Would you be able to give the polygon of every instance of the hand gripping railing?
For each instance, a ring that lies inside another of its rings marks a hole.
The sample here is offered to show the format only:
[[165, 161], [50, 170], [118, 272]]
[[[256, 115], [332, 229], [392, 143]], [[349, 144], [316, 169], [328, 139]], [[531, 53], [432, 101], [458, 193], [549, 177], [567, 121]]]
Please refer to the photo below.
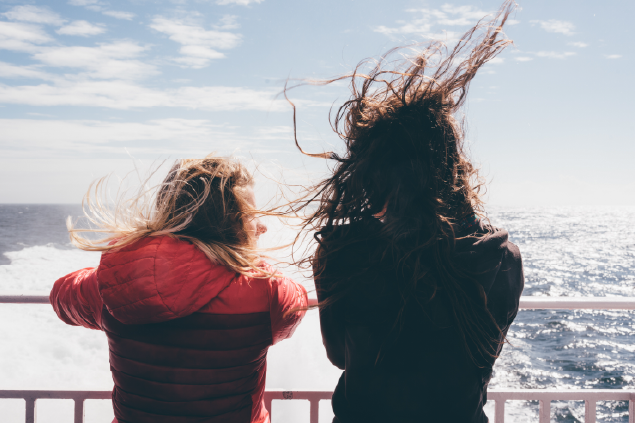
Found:
[[[585, 423], [596, 423], [596, 402], [604, 400], [629, 401], [629, 423], [635, 423], [635, 391], [627, 390], [577, 390], [523, 389], [521, 390], [488, 390], [488, 400], [495, 401], [495, 423], [504, 423], [505, 405], [506, 400], [539, 400], [539, 423], [549, 423], [551, 401], [564, 400], [585, 400]], [[608, 309], [635, 310], [635, 297], [520, 297], [520, 309]], [[20, 391], [0, 390], [0, 399], [15, 398], [24, 399], [26, 403], [26, 423], [36, 423], [36, 399], [74, 399], [74, 423], [84, 423], [84, 400], [89, 399], [111, 399], [111, 391]], [[265, 392], [265, 406], [271, 414], [272, 400], [308, 400], [310, 404], [310, 423], [318, 423], [319, 409], [319, 401], [331, 399], [332, 393], [327, 391], [294, 391], [273, 390]], [[27, 304], [49, 304], [48, 293], [36, 292], [0, 292], [0, 303]], [[308, 305], [314, 305], [318, 302], [311, 298]]]

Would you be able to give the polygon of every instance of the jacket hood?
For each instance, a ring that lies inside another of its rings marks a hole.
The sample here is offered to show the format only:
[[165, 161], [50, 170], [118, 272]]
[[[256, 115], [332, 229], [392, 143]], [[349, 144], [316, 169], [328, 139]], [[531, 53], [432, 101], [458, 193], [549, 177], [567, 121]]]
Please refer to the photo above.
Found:
[[232, 282], [236, 273], [224, 266], [212, 263], [207, 256], [194, 245], [186, 241], [163, 236], [144, 238], [121, 249], [102, 254], [100, 265], [97, 271], [98, 287], [104, 303], [111, 315], [124, 324], [139, 324], [156, 323], [187, 316], [197, 311], [214, 298]]
[[466, 268], [473, 269], [473, 274], [482, 286], [487, 294], [491, 288], [500, 269], [502, 258], [508, 248], [508, 233], [505, 229], [500, 229], [484, 223], [480, 220], [471, 231], [473, 233], [457, 233], [456, 247], [455, 252], [458, 261], [464, 264]]

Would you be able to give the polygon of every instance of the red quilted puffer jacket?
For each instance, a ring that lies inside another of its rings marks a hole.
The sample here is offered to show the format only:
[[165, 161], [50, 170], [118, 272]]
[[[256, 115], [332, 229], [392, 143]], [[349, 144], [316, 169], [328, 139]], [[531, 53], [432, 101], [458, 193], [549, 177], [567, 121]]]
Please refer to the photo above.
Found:
[[266, 423], [271, 420], [263, 402], [266, 370], [266, 357], [269, 346], [291, 336], [304, 315], [303, 311], [287, 312], [295, 308], [308, 306], [306, 291], [300, 284], [281, 276], [259, 279], [238, 275], [226, 267], [214, 264], [197, 248], [188, 242], [167, 237], [149, 237], [119, 250], [103, 254], [99, 267], [79, 270], [56, 281], [49, 298], [56, 313], [66, 323], [104, 331], [108, 338], [111, 368], [115, 385], [112, 396], [115, 418], [117, 423], [205, 423]]

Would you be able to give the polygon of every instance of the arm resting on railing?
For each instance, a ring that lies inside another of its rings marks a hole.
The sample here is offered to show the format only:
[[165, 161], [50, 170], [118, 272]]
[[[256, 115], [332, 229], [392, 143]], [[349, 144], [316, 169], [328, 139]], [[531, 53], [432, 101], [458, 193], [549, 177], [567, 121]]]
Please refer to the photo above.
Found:
[[96, 268], [87, 268], [72, 273], [61, 278], [56, 281], [49, 297], [50, 302], [59, 318], [66, 323], [70, 325], [81, 326], [92, 329], [101, 330], [101, 312], [103, 307], [103, 303], [97, 287]]

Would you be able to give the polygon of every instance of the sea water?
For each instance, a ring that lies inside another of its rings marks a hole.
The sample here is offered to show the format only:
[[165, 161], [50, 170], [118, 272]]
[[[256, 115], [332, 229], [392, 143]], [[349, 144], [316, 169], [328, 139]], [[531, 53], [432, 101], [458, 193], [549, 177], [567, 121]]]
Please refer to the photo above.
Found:
[[[526, 282], [524, 296], [635, 296], [635, 208], [586, 207], [570, 208], [526, 208], [492, 207], [487, 210], [491, 223], [509, 230], [511, 241], [518, 245], [522, 253]], [[490, 388], [633, 389], [635, 365], [635, 333], [634, 312], [610, 311], [521, 310], [509, 333], [509, 341], [496, 365]], [[48, 305], [22, 305], [0, 304], [0, 389], [107, 390], [112, 388], [106, 339], [103, 333], [63, 324]], [[99, 264], [99, 253], [81, 252], [70, 245], [64, 222], [67, 216], [79, 216], [80, 206], [60, 205], [0, 205], [0, 290], [25, 290], [48, 291], [56, 279], [74, 270]], [[270, 348], [268, 362], [267, 388], [294, 390], [333, 390], [340, 372], [327, 361], [321, 342], [317, 312], [311, 310], [292, 338]], [[38, 400], [38, 423], [72, 422], [72, 403], [68, 401]], [[275, 422], [308, 422], [308, 404], [303, 401], [274, 402]], [[538, 422], [538, 402], [508, 401], [506, 422]], [[584, 402], [552, 402], [552, 422], [583, 422]], [[607, 401], [598, 403], [598, 422], [627, 422], [628, 403]], [[24, 422], [24, 402], [20, 400], [0, 400], [0, 420], [7, 423]], [[110, 423], [112, 415], [109, 401], [87, 401], [87, 423]], [[269, 245], [286, 241], [294, 234], [273, 224], [261, 241]], [[320, 423], [330, 421], [332, 413], [328, 402], [322, 402]], [[493, 409], [489, 403], [485, 411], [493, 418]], [[310, 279], [304, 279], [307, 289], [313, 289]]]

